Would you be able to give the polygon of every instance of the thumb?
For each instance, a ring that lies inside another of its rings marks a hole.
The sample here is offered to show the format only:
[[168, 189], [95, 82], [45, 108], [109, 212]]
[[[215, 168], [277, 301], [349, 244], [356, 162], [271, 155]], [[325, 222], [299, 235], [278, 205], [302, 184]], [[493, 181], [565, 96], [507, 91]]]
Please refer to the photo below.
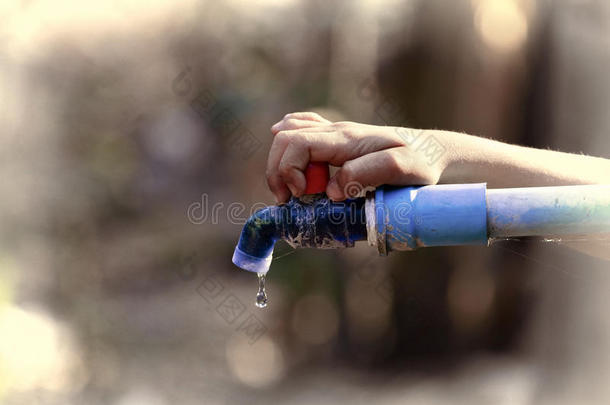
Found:
[[328, 197], [333, 200], [339, 201], [364, 195], [365, 193], [382, 184], [391, 183], [395, 175], [399, 163], [394, 152], [390, 149], [386, 149], [368, 154], [345, 162], [330, 180], [326, 190]]

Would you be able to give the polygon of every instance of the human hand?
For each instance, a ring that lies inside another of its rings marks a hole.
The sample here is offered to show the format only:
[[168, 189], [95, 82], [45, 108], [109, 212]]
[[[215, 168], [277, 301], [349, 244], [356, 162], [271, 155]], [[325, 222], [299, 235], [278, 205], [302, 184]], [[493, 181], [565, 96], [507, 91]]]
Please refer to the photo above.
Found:
[[[400, 185], [415, 185], [436, 184], [447, 163], [442, 158], [431, 164], [422, 153], [416, 152], [405, 140], [405, 131], [417, 131], [406, 128], [368, 125], [351, 122], [331, 122], [315, 113], [304, 112], [288, 114], [271, 128], [274, 138], [269, 154], [266, 174], [269, 187], [275, 196], [278, 203], [286, 202], [291, 194], [300, 198], [306, 187], [304, 171], [310, 161], [326, 162], [340, 168], [330, 180], [326, 192], [329, 198], [339, 201], [354, 196], [353, 191], [370, 186], [375, 187], [383, 184]], [[354, 183], [359, 187], [351, 187]]]

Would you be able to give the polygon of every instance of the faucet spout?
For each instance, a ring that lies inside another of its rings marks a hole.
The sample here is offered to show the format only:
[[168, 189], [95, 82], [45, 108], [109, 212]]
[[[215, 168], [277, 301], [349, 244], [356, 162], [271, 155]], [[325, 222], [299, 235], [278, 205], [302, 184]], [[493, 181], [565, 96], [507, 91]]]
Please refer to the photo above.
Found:
[[333, 202], [322, 194], [308, 195], [301, 199], [293, 198], [285, 205], [277, 206], [269, 206], [258, 211], [246, 222], [233, 255], [233, 263], [242, 269], [258, 273], [266, 273], [271, 263], [274, 245], [279, 239], [283, 239], [294, 248], [309, 248], [328, 249], [350, 247], [354, 246], [355, 241], [365, 240], [367, 236], [364, 198], [353, 199], [341, 202]]
[[253, 214], [247, 221], [242, 230], [239, 241], [234, 251], [232, 260], [234, 264], [245, 270], [263, 274], [267, 272], [271, 263], [273, 250], [276, 241], [281, 237], [281, 223], [284, 216], [282, 206], [270, 206], [262, 209]]

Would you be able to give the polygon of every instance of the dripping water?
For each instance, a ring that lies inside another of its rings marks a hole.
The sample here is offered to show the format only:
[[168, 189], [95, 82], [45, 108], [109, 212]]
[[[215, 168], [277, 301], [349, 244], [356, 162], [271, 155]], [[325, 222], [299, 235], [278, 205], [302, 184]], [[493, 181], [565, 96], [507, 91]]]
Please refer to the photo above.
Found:
[[258, 273], [258, 291], [256, 297], [256, 306], [260, 308], [265, 308], [267, 305], [268, 300], [265, 288], [265, 277], [266, 277], [264, 273]]

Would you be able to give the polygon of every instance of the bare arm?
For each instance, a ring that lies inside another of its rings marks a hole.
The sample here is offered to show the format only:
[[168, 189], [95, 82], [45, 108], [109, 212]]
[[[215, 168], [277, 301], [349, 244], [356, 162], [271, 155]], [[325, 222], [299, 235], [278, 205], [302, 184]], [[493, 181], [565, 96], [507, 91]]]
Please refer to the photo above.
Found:
[[[269, 186], [279, 202], [286, 201], [290, 195], [301, 196], [305, 189], [305, 178], [303, 172], [309, 161], [324, 161], [340, 168], [329, 183], [326, 192], [331, 199], [338, 200], [346, 199], [348, 186], [355, 182], [364, 187], [384, 184], [399, 185], [417, 185], [447, 183], [487, 182], [490, 188], [610, 183], [610, 160], [601, 158], [523, 147], [454, 132], [367, 125], [351, 122], [331, 122], [314, 113], [295, 113], [287, 115], [271, 128], [275, 137], [268, 156], [267, 177]], [[433, 139], [443, 151], [439, 157], [431, 160], [423, 143], [428, 139]]]
[[503, 143], [487, 139], [458, 133], [433, 131], [439, 137], [445, 141], [449, 153], [440, 181], [444, 183], [467, 182], [487, 182], [490, 188], [544, 186], [588, 184], [599, 184], [610, 183], [610, 160], [601, 158], [526, 147]]

